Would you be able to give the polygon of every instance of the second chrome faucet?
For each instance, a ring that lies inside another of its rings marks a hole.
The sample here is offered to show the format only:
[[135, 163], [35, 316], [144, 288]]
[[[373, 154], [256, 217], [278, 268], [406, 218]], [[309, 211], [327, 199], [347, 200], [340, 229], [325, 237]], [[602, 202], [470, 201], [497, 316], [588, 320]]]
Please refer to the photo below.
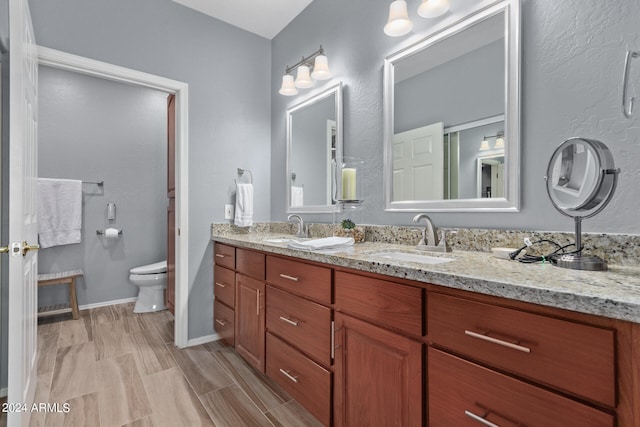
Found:
[[421, 220], [425, 219], [425, 227], [422, 231], [422, 237], [416, 248], [422, 250], [440, 252], [449, 252], [452, 250], [446, 241], [446, 236], [444, 230], [442, 232], [441, 239], [439, 239], [437, 234], [436, 229], [428, 215], [421, 213], [413, 217], [413, 223], [419, 224]]
[[295, 218], [298, 222], [298, 228], [297, 232], [294, 236], [301, 238], [306, 238], [310, 237], [309, 234], [308, 226], [304, 223], [304, 221], [300, 215], [296, 214], [291, 214], [286, 218], [290, 221]]

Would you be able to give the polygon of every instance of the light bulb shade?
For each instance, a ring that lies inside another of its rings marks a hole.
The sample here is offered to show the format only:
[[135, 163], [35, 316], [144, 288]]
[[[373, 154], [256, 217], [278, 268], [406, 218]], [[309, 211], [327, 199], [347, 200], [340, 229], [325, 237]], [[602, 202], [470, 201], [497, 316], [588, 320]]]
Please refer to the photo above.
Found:
[[293, 96], [299, 94], [294, 84], [293, 76], [289, 74], [284, 74], [282, 81], [282, 85], [279, 91], [280, 94], [286, 96]]
[[485, 138], [486, 139], [482, 140], [479, 150], [481, 151], [485, 151], [490, 149], [488, 140]]
[[387, 23], [384, 27], [384, 33], [389, 36], [394, 37], [402, 36], [408, 33], [412, 30], [413, 25], [408, 16], [407, 8], [407, 4], [405, 0], [396, 0], [391, 3], [389, 11], [389, 18]]
[[424, 18], [435, 18], [440, 16], [446, 13], [450, 8], [450, 0], [423, 0], [421, 4], [418, 9], [418, 15]]
[[297, 76], [294, 83], [297, 88], [309, 88], [314, 86], [314, 82], [311, 79], [310, 74], [309, 67], [305, 65], [300, 65], [298, 68]]
[[496, 140], [496, 142], [494, 148], [504, 148], [504, 137], [502, 136], [498, 136]]
[[324, 55], [320, 55], [315, 58], [314, 68], [310, 76], [314, 79], [319, 80], [326, 80], [332, 77], [331, 73], [328, 66], [328, 58]]

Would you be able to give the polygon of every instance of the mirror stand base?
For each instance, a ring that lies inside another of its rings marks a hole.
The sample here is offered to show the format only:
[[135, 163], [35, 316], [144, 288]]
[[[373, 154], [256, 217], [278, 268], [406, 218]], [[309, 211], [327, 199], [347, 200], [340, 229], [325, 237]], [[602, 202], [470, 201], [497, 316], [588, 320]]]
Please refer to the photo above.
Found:
[[598, 271], [606, 271], [608, 268], [607, 263], [602, 259], [596, 256], [576, 254], [568, 254], [566, 255], [562, 255], [557, 261], [556, 266], [564, 268], [579, 270]]

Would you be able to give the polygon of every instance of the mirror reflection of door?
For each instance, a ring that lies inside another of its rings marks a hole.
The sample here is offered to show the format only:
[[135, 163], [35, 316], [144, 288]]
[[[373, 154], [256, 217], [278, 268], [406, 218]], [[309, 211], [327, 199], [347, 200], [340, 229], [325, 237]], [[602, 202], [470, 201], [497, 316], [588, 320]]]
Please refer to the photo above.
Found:
[[393, 201], [408, 200], [439, 200], [443, 198], [443, 169], [444, 161], [443, 136], [444, 124], [441, 122], [395, 134], [393, 138]]
[[477, 198], [500, 198], [504, 197], [504, 155], [498, 155], [478, 158], [477, 183]]
[[332, 189], [336, 189], [333, 182], [335, 178], [335, 172], [333, 168], [337, 161], [336, 150], [336, 121], [328, 119], [327, 122], [327, 131], [326, 135], [327, 141], [326, 169], [326, 179], [327, 183], [326, 204], [330, 205], [334, 203], [334, 197]]

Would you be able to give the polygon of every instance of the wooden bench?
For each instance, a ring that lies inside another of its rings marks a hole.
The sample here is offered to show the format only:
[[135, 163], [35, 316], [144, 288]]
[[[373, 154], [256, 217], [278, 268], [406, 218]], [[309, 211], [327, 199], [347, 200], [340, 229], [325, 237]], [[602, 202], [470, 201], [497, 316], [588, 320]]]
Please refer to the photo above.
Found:
[[69, 304], [63, 304], [51, 306], [39, 307], [38, 310], [38, 317], [48, 316], [71, 312], [74, 320], [79, 319], [79, 312], [76, 293], [76, 279], [83, 276], [83, 270], [73, 270], [71, 271], [43, 274], [38, 274], [38, 287], [50, 286], [54, 285], [67, 284], [69, 288]]

